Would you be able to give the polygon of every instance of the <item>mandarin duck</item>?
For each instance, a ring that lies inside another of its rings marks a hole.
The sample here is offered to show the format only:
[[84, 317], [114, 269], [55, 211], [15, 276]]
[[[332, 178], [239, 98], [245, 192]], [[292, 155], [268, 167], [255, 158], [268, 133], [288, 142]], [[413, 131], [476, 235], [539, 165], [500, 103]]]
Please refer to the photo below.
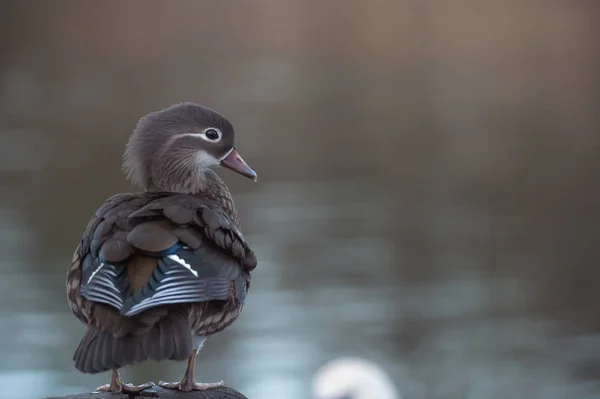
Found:
[[159, 382], [159, 386], [185, 391], [210, 389], [223, 385], [223, 381], [212, 383], [200, 383], [195, 380], [195, 363], [197, 353], [207, 338], [229, 326], [240, 315], [250, 283], [250, 273], [257, 265], [256, 257], [242, 236], [239, 220], [229, 189], [212, 168], [223, 166], [256, 181], [257, 175], [238, 154], [234, 145], [234, 129], [228, 119], [211, 109], [192, 103], [182, 103], [146, 115], [140, 119], [126, 146], [123, 167], [129, 179], [143, 188], [142, 192], [116, 194], [105, 201], [91, 219], [74, 254], [66, 279], [67, 298], [72, 311], [87, 329], [73, 356], [75, 367], [83, 373], [97, 373], [112, 370], [111, 383], [98, 387], [100, 391], [135, 393], [154, 385], [151, 381], [137, 386], [121, 383], [118, 368], [148, 360], [188, 360], [184, 376], [180, 382]]

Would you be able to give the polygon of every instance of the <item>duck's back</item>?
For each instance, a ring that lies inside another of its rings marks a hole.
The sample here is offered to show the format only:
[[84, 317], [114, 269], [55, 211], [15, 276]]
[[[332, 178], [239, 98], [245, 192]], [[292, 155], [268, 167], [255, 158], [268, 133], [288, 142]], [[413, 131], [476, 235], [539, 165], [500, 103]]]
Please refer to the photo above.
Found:
[[188, 358], [194, 344], [193, 336], [206, 336], [221, 330], [234, 321], [241, 310], [250, 281], [250, 272], [256, 265], [256, 258], [237, 227], [237, 217], [215, 202], [197, 195], [146, 192], [134, 194], [118, 194], [108, 199], [98, 210], [90, 221], [75, 253], [67, 277], [67, 293], [70, 306], [75, 315], [89, 327], [74, 356], [76, 366], [81, 372], [95, 373], [149, 359], [158, 360], [166, 359], [181, 360]]

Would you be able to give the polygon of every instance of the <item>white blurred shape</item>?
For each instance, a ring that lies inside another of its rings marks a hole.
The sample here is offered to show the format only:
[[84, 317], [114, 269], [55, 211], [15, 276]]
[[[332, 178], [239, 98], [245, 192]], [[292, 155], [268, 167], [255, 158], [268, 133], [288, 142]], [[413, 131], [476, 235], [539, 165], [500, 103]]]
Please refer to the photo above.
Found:
[[383, 369], [376, 364], [365, 359], [349, 357], [344, 357], [332, 360], [321, 367], [317, 372], [313, 378], [312, 385], [312, 395], [313, 399], [402, 399], [401, 395], [394, 384], [391, 379]]

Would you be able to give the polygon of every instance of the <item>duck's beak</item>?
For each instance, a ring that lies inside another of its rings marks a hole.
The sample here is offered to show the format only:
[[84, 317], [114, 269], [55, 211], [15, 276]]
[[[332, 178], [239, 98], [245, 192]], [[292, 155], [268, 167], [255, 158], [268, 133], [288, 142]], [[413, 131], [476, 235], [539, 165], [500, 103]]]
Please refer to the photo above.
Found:
[[221, 166], [228, 168], [244, 176], [254, 180], [256, 183], [257, 179], [257, 175], [255, 171], [247, 165], [245, 161], [241, 157], [238, 153], [235, 148], [221, 161]]

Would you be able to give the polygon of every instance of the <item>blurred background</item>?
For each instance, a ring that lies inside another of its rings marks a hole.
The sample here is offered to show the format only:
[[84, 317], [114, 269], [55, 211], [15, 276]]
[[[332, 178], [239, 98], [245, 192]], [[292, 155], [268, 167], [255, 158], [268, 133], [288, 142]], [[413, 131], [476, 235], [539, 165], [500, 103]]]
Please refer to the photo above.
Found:
[[[71, 358], [84, 330], [66, 305], [64, 275], [86, 224], [99, 205], [111, 194], [133, 190], [120, 170], [124, 144], [141, 115], [183, 101], [194, 101], [219, 110], [234, 122], [239, 153], [259, 174], [258, 185], [224, 170], [221, 174], [234, 194], [246, 237], [260, 259], [244, 313], [233, 326], [208, 341], [198, 358], [197, 374], [199, 381], [223, 380], [252, 399], [308, 399], [311, 376], [323, 362], [341, 355], [367, 356], [385, 368], [406, 398], [504, 398], [519, 399], [600, 398], [599, 224], [600, 55], [599, 2], [566, 0], [442, 1], [423, 0], [237, 1], [110, 1], [98, 2], [52, 1], [2, 1], [0, 5], [0, 380], [3, 398], [20, 399], [85, 392], [109, 381], [109, 374], [83, 375], [74, 370]], [[180, 379], [185, 363], [147, 363], [123, 370], [124, 380], [134, 382]]]

